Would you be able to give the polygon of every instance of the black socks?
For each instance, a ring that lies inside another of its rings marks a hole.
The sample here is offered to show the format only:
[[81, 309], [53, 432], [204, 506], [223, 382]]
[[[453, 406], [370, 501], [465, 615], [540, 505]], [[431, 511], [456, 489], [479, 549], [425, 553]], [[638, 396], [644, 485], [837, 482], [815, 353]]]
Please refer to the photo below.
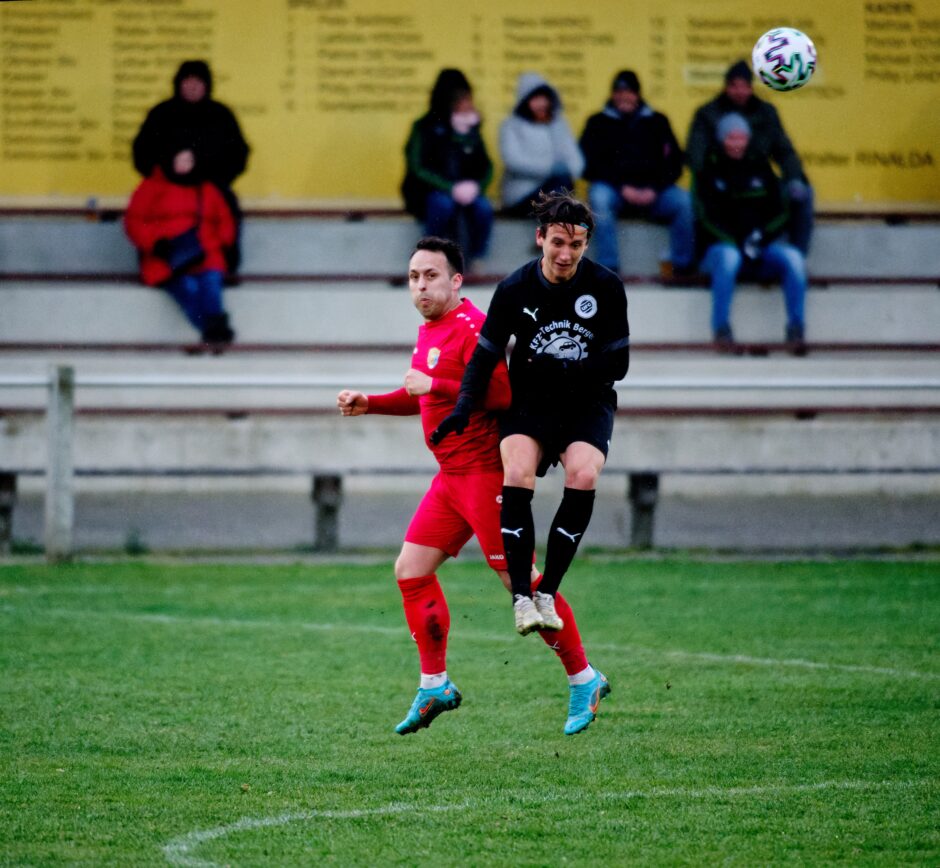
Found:
[[570, 565], [591, 519], [595, 497], [595, 490], [580, 490], [565, 487], [563, 498], [552, 523], [547, 543], [543, 578], [538, 588], [540, 592], [554, 595]]
[[510, 486], [504, 486], [502, 490], [502, 500], [500, 517], [502, 538], [506, 557], [506, 568], [510, 576], [513, 599], [517, 594], [531, 598], [531, 572], [534, 550], [534, 525], [531, 504], [534, 492], [526, 488]]

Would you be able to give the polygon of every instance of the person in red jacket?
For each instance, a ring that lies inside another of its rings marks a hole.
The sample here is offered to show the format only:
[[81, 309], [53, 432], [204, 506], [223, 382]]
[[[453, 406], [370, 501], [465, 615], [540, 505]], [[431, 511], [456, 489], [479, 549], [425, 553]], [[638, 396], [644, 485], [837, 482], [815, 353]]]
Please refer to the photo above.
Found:
[[139, 252], [141, 280], [147, 285], [163, 287], [172, 296], [201, 335], [203, 341], [218, 347], [229, 343], [235, 338], [223, 305], [222, 289], [226, 268], [225, 249], [234, 242], [236, 231], [235, 221], [219, 190], [201, 175], [193, 149], [183, 146], [169, 149], [168, 153], [134, 191], [127, 208], [124, 222], [126, 233]]
[[[409, 524], [395, 570], [408, 625], [418, 646], [421, 673], [419, 690], [405, 718], [395, 728], [401, 736], [428, 726], [439, 714], [459, 707], [462, 696], [446, 672], [446, 653], [451, 614], [435, 572], [448, 558], [455, 557], [474, 534], [490, 567], [497, 572], [508, 591], [510, 584], [500, 526], [500, 507], [503, 479], [496, 412], [508, 408], [511, 397], [506, 361], [496, 365], [483, 398], [469, 415], [466, 436], [432, 444], [429, 436], [453, 410], [466, 365], [474, 351], [485, 315], [460, 293], [463, 277], [463, 253], [455, 241], [427, 235], [418, 242], [409, 262], [409, 287], [414, 305], [424, 320], [403, 386], [389, 394], [371, 395], [348, 389], [340, 392], [336, 402], [343, 416], [370, 414], [421, 415], [425, 442], [441, 467]], [[595, 673], [588, 663], [571, 607], [560, 593], [554, 601], [561, 618], [550, 628], [543, 627], [542, 638], [557, 654], [568, 676], [570, 696], [565, 734], [579, 733], [595, 719], [597, 701], [611, 691], [605, 677], [595, 695], [585, 690]], [[541, 579], [533, 565], [531, 572], [533, 590]]]

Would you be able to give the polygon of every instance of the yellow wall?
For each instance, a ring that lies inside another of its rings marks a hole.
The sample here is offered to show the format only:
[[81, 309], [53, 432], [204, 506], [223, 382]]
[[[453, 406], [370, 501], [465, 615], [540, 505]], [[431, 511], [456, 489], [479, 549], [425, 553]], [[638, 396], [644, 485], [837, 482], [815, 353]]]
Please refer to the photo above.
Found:
[[759, 95], [776, 104], [824, 204], [940, 202], [940, 0], [885, 2], [854, 0], [788, 0], [783, 17], [768, 12], [772, 5], [738, 0], [598, 0], [577, 4], [535, 0], [465, 3], [392, 0], [28, 0], [0, 3], [0, 197], [124, 196], [137, 181], [129, 160], [129, 144], [149, 106], [170, 95], [170, 80], [181, 59], [207, 58], [216, 74], [215, 96], [235, 110], [253, 150], [248, 170], [236, 185], [245, 199], [272, 202], [295, 200], [397, 202], [404, 142], [411, 120], [425, 110], [429, 89], [440, 67], [460, 66], [473, 81], [494, 160], [498, 123], [513, 104], [517, 74], [530, 69], [544, 74], [561, 92], [575, 134], [606, 99], [613, 72], [631, 67], [640, 75], [648, 102], [668, 115], [683, 143], [694, 107], [716, 94], [728, 63], [749, 55], [754, 41], [765, 30], [784, 23], [805, 30], [816, 42], [820, 63], [813, 81], [802, 90], [777, 95], [757, 84]]

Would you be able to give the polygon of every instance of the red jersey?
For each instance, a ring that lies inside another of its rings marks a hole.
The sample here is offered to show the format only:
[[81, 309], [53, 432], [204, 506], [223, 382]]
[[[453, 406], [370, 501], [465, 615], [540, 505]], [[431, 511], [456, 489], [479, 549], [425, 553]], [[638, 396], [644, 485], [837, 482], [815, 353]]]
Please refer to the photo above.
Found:
[[409, 396], [404, 387], [389, 394], [368, 396], [370, 414], [408, 415], [420, 412], [425, 441], [444, 472], [462, 474], [502, 470], [497, 422], [493, 411], [508, 409], [511, 397], [506, 361], [500, 361], [492, 377], [482, 406], [471, 414], [469, 425], [462, 435], [446, 438], [436, 446], [429, 444], [428, 437], [454, 409], [464, 371], [476, 347], [485, 314], [467, 299], [462, 299], [457, 307], [438, 320], [427, 322], [419, 327], [417, 343], [412, 358], [412, 367], [432, 377], [431, 392], [419, 397]]

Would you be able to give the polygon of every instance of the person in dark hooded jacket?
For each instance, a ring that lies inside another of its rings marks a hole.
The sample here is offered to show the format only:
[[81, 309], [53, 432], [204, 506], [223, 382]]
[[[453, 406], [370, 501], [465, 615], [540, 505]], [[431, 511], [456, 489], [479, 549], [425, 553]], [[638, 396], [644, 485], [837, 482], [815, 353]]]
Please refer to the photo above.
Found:
[[425, 224], [425, 234], [456, 240], [468, 253], [471, 260], [476, 260], [486, 255], [493, 223], [493, 208], [484, 193], [493, 176], [493, 166], [480, 132], [481, 118], [474, 105], [472, 87], [461, 70], [449, 68], [440, 72], [431, 92], [429, 111], [414, 122], [405, 146], [406, 170], [402, 191], [406, 209]]
[[594, 244], [596, 261], [615, 272], [619, 270], [619, 250], [616, 221], [620, 215], [670, 224], [669, 254], [663, 258], [663, 271], [671, 276], [684, 277], [694, 273], [694, 219], [689, 193], [675, 184], [683, 171], [683, 154], [666, 116], [653, 110], [642, 98], [640, 80], [632, 70], [622, 70], [613, 79], [610, 98], [603, 110], [589, 118], [580, 141], [586, 162], [584, 177], [590, 182], [588, 200], [596, 221]]
[[181, 64], [173, 79], [174, 96], [152, 107], [133, 142], [133, 165], [143, 177], [148, 178], [168, 150], [183, 141], [192, 147], [203, 178], [218, 187], [236, 222], [236, 239], [226, 251], [229, 276], [233, 275], [240, 262], [239, 237], [242, 211], [231, 185], [245, 170], [250, 149], [244, 138], [234, 113], [225, 105], [212, 98], [213, 78], [208, 64], [201, 60], [188, 60]]

